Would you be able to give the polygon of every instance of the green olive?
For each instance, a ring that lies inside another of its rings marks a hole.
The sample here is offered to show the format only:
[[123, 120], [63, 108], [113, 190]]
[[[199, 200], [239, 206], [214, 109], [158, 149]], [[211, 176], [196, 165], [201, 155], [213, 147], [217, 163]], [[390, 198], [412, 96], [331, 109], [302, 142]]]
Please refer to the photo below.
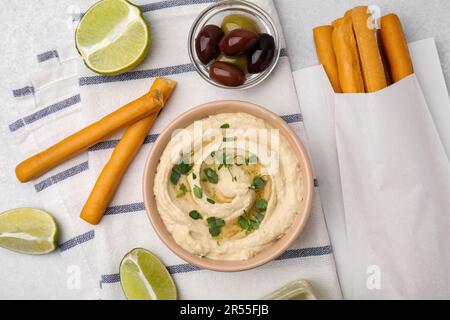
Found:
[[260, 33], [260, 30], [256, 22], [246, 15], [240, 14], [232, 14], [225, 16], [225, 17], [222, 23], [221, 27], [224, 33], [227, 33], [235, 29], [244, 29], [255, 32], [256, 33]]
[[247, 72], [247, 59], [245, 55], [229, 56], [228, 56], [223, 53], [221, 53], [216, 59], [216, 61], [221, 62], [223, 62], [231, 64], [235, 66], [245, 73]]

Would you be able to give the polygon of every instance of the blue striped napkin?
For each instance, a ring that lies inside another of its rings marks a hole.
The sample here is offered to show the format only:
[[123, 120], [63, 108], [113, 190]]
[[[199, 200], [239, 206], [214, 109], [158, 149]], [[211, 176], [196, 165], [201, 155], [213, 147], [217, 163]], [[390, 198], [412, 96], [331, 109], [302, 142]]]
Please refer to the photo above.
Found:
[[[48, 147], [71, 133], [84, 127], [81, 102], [78, 81], [77, 62], [73, 59], [69, 61], [63, 61], [50, 65], [42, 64], [42, 69], [28, 81], [17, 87], [13, 91], [13, 95], [17, 101], [17, 116], [9, 122], [9, 130], [14, 136], [25, 156], [30, 156]], [[83, 202], [93, 184], [94, 179], [89, 172], [88, 157], [87, 152], [71, 159], [32, 182], [34, 189], [42, 199], [43, 209], [53, 214], [59, 226], [59, 253], [63, 255], [71, 269], [81, 276], [80, 281], [72, 288], [80, 291], [80, 298], [93, 299], [98, 298], [100, 293], [98, 285], [96, 265], [88, 258], [95, 255], [95, 248], [92, 240], [95, 236], [95, 232], [88, 224], [81, 223], [77, 213], [81, 210]], [[70, 284], [66, 289], [72, 289]]]
[[[196, 15], [214, 0], [171, 0], [158, 2], [134, 1], [142, 7], [145, 17], [151, 26], [153, 46], [148, 57], [137, 69], [117, 76], [107, 77], [94, 74], [84, 66], [72, 48], [64, 46], [38, 55], [38, 60], [42, 67], [42, 80], [48, 87], [50, 99], [39, 98], [42, 88], [33, 83], [14, 92], [19, 96], [25, 96], [34, 102], [34, 107], [22, 113], [21, 120], [11, 123], [11, 129], [18, 137], [26, 152], [31, 154], [81, 127], [98, 119], [147, 91], [155, 76], [166, 76], [178, 81], [178, 86], [168, 105], [161, 114], [125, 177], [104, 218], [98, 226], [89, 226], [77, 217], [95, 179], [108, 159], [121, 134], [117, 135], [90, 148], [88, 152], [57, 168], [35, 182], [35, 187], [53, 213], [61, 206], [61, 225], [67, 232], [61, 247], [61, 252], [80, 251], [73, 256], [85, 260], [86, 288], [92, 288], [103, 299], [123, 299], [118, 271], [120, 261], [124, 254], [134, 247], [144, 247], [158, 255], [167, 266], [178, 287], [180, 298], [189, 299], [257, 299], [292, 280], [303, 278], [311, 282], [320, 297], [335, 299], [341, 298], [332, 251], [324, 219], [319, 196], [315, 198], [313, 212], [305, 230], [292, 247], [275, 261], [254, 270], [236, 273], [220, 273], [203, 270], [188, 264], [169, 251], [156, 235], [146, 216], [141, 191], [143, 164], [153, 143], [161, 131], [177, 116], [196, 105], [214, 100], [229, 99], [247, 100], [264, 106], [282, 116], [306, 143], [306, 138], [284, 40], [279, 63], [275, 71], [263, 84], [245, 91], [232, 91], [215, 88], [207, 84], [195, 72], [187, 55], [186, 41], [189, 29]], [[271, 0], [254, 1], [265, 9], [275, 20], [281, 30], [275, 8]], [[32, 142], [42, 134], [46, 138], [36, 146]], [[25, 129], [29, 138], [20, 138]], [[54, 79], [49, 76], [57, 73], [60, 78]], [[59, 90], [59, 86], [67, 87], [67, 92]]]

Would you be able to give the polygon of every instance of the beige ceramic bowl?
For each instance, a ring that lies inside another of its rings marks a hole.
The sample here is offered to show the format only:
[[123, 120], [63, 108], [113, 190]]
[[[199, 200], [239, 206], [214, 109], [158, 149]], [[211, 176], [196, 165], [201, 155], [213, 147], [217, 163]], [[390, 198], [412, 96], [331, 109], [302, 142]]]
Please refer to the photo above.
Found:
[[[313, 182], [313, 176], [309, 157], [303, 145], [296, 135], [279, 116], [259, 106], [247, 102], [227, 100], [229, 101], [217, 101], [198, 106], [181, 115], [162, 132], [155, 143], [147, 159], [144, 170], [143, 183], [143, 194], [146, 211], [153, 226], [160, 239], [178, 256], [188, 262], [200, 268], [226, 272], [248, 270], [259, 266], [277, 258], [293, 243], [303, 229], [309, 217], [312, 204], [314, 187]], [[292, 225], [286, 234], [272, 245], [248, 260], [240, 261], [225, 261], [202, 258], [185, 250], [177, 244], [166, 228], [158, 212], [153, 189], [155, 176], [160, 157], [171, 138], [172, 132], [176, 129], [185, 128], [194, 122], [215, 114], [244, 112], [265, 120], [271, 126], [280, 130], [280, 134], [289, 142], [300, 163], [303, 173], [303, 180], [304, 200], [298, 210], [298, 214]]]

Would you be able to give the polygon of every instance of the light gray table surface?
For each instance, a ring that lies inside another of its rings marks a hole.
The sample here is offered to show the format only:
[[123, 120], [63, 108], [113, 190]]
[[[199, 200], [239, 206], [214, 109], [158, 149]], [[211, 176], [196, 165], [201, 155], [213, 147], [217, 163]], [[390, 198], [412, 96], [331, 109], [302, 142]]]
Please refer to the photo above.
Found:
[[[1, 23], [0, 44], [0, 139], [2, 147], [0, 153], [0, 212], [15, 207], [29, 206], [40, 207], [40, 199], [30, 184], [19, 184], [14, 175], [14, 167], [22, 156], [11, 135], [6, 124], [15, 116], [14, 103], [11, 92], [13, 86], [38, 70], [35, 54], [66, 43], [73, 35], [73, 30], [68, 27], [68, 20], [76, 9], [85, 10], [96, 0], [15, 0], [0, 2], [0, 19]], [[395, 12], [400, 15], [409, 41], [435, 37], [447, 84], [450, 84], [450, 0], [381, 0], [363, 1], [341, 0], [274, 0], [278, 10], [287, 42], [287, 46], [293, 71], [317, 64], [311, 29], [316, 25], [327, 24], [344, 13], [349, 8], [358, 4], [376, 4], [382, 9], [382, 13]], [[33, 257], [15, 254], [2, 250], [0, 254], [0, 299], [24, 298], [29, 299], [67, 299], [80, 298], [76, 291], [71, 291], [66, 288], [66, 265], [58, 254], [42, 257]], [[45, 282], [45, 286], [36, 284]]]

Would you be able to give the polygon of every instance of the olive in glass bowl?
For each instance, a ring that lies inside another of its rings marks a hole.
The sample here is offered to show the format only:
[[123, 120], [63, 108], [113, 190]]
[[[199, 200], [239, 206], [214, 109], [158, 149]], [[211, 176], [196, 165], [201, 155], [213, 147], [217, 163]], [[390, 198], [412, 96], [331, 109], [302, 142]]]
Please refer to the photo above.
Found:
[[278, 32], [274, 23], [268, 14], [252, 3], [241, 0], [226, 0], [210, 6], [197, 17], [190, 31], [188, 45], [189, 56], [198, 74], [209, 83], [220, 88], [232, 88], [243, 89], [255, 86], [267, 78], [275, 67], [279, 58], [280, 44]]
[[259, 39], [259, 35], [255, 32], [240, 28], [239, 29], [235, 29], [225, 34], [221, 40], [219, 44], [220, 51], [225, 54], [231, 56], [238, 55], [244, 53], [255, 46]]
[[196, 39], [195, 43], [196, 53], [200, 61], [204, 64], [208, 64], [212, 60], [217, 57], [220, 53], [219, 43], [224, 35], [222, 29], [217, 26], [213, 25], [206, 25], [200, 32]]
[[273, 37], [267, 34], [260, 34], [258, 42], [252, 48], [248, 53], [247, 60], [247, 69], [249, 73], [259, 73], [263, 71], [269, 67], [273, 59], [275, 52], [275, 46]]

